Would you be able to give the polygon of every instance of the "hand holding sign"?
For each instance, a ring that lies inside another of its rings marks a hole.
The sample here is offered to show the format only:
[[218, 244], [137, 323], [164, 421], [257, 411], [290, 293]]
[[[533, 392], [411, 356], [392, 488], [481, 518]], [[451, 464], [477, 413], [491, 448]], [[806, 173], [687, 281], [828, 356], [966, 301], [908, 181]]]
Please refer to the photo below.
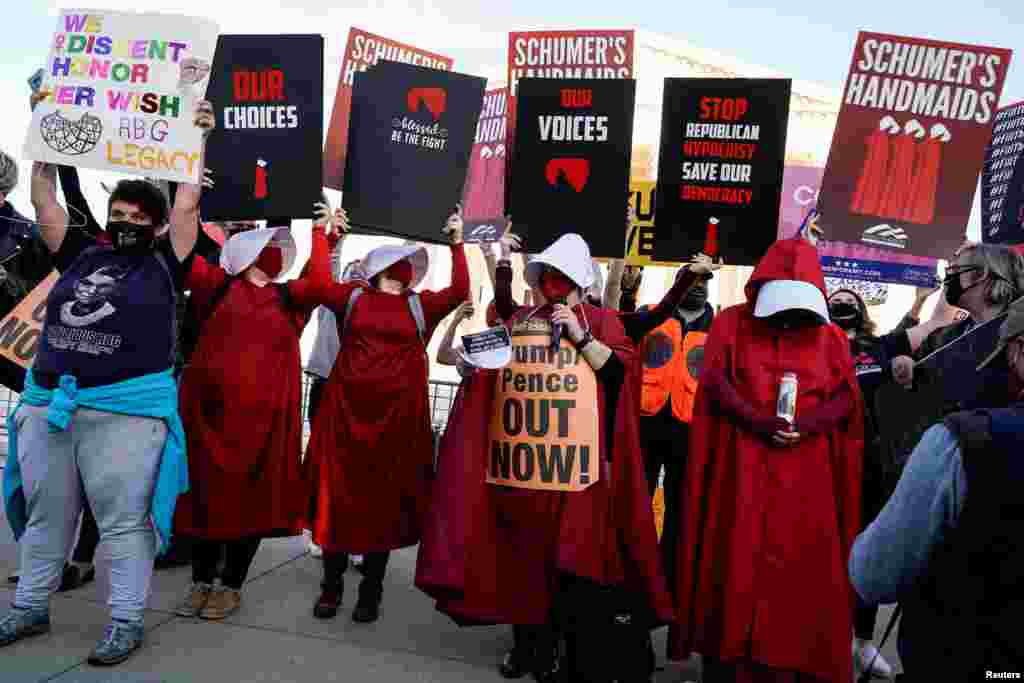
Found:
[[454, 246], [462, 243], [463, 239], [463, 234], [464, 224], [462, 216], [462, 205], [457, 203], [455, 212], [450, 216], [445, 227], [442, 231], [448, 239], [450, 243]]
[[202, 130], [204, 139], [209, 137], [210, 133], [216, 128], [216, 119], [214, 113], [212, 104], [206, 100], [200, 100], [196, 106], [194, 121], [194, 125]]
[[503, 260], [507, 260], [511, 259], [512, 252], [517, 252], [521, 250], [522, 238], [516, 234], [507, 231], [502, 237], [499, 243], [500, 245], [501, 257]]

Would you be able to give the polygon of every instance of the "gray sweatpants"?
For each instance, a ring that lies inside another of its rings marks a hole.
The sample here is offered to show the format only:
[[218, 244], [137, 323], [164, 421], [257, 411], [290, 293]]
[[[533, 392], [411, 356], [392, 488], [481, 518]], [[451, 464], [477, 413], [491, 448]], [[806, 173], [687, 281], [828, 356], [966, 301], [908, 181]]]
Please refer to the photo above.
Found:
[[29, 520], [21, 542], [21, 575], [14, 602], [15, 607], [46, 610], [60, 580], [62, 569], [74, 537], [85, 493], [100, 529], [101, 541], [110, 554], [110, 604], [113, 619], [140, 623], [149, 594], [157, 540], [149, 517], [152, 497], [167, 430], [163, 420], [82, 409], [76, 411], [66, 432], [50, 433], [46, 419], [47, 409], [22, 405], [16, 417], [18, 460], [21, 468]]

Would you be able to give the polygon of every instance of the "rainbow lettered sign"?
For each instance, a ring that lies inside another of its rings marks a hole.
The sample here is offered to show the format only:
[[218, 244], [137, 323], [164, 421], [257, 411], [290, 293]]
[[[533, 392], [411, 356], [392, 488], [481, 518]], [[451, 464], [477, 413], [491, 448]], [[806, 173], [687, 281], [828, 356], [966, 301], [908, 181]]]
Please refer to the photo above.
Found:
[[174, 181], [198, 182], [201, 162], [201, 133], [193, 124], [194, 104], [204, 97], [219, 30], [215, 22], [183, 16], [90, 10], [62, 10], [46, 61], [43, 89], [51, 94], [36, 106], [26, 138], [24, 156], [34, 160], [141, 175]]

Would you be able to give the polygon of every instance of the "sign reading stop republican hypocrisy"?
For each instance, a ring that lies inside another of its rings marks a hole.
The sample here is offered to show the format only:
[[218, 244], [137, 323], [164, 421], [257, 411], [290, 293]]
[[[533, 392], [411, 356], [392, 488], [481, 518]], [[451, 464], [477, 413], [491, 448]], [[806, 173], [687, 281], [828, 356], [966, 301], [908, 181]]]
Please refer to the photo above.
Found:
[[174, 15], [104, 11], [62, 10], [50, 46], [42, 87], [50, 95], [35, 107], [23, 149], [26, 159], [190, 183], [199, 183], [202, 132], [194, 126], [194, 105], [204, 97], [218, 32], [217, 24], [207, 20]]
[[997, 112], [991, 141], [987, 149], [981, 179], [982, 240], [987, 243], [1006, 244], [1014, 245], [1024, 243], [1024, 101], [1001, 109]]
[[222, 35], [219, 39], [208, 95], [217, 117], [217, 131], [207, 142], [206, 166], [213, 171], [214, 187], [203, 192], [202, 215], [206, 220], [240, 220], [270, 218], [309, 218], [322, 192], [321, 144], [323, 137], [323, 38], [318, 35]]
[[654, 256], [658, 261], [689, 261], [699, 252], [731, 265], [755, 265], [775, 239], [780, 204], [791, 87], [790, 79], [715, 79], [665, 78], [656, 211], [657, 219]]
[[859, 33], [820, 193], [819, 205], [831, 239], [853, 244], [864, 244], [921, 256], [949, 258], [964, 239], [976, 187], [1011, 55], [1011, 50], [863, 32]]
[[492, 242], [499, 240], [507, 227], [504, 210], [505, 202], [505, 183], [507, 152], [506, 141], [508, 88], [486, 91], [479, 120], [463, 193], [463, 217], [465, 221], [465, 241], [469, 243]]
[[365, 71], [382, 59], [443, 70], [451, 70], [454, 59], [352, 27], [349, 33], [323, 154], [323, 177], [324, 187], [341, 190], [345, 170], [354, 73]]
[[518, 128], [513, 161], [516, 172], [512, 179], [511, 210], [515, 232], [523, 237], [525, 253], [539, 253], [564, 234], [574, 232], [581, 234], [587, 242], [594, 257], [622, 258], [624, 251], [622, 228], [628, 193], [636, 82], [632, 80], [583, 80], [525, 79], [519, 82]]
[[445, 241], [441, 229], [461, 199], [470, 155], [481, 110], [486, 81], [482, 78], [395, 62], [382, 61], [371, 69], [356, 75], [353, 92], [343, 202], [350, 221], [358, 233], [399, 235], [419, 241], [440, 243]]

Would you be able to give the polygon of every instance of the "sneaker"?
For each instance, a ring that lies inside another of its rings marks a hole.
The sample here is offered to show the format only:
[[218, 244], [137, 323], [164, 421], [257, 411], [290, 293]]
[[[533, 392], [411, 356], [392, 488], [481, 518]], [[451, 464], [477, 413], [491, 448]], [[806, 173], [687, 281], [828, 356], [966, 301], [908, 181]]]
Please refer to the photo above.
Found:
[[193, 618], [198, 617], [208, 602], [212, 589], [212, 585], [205, 583], [193, 583], [186, 598], [175, 608], [175, 614], [184, 617]]
[[199, 617], [205, 620], [222, 620], [236, 612], [241, 606], [241, 591], [224, 586], [216, 586], [209, 594], [208, 600], [199, 613]]
[[97, 666], [112, 666], [125, 661], [137, 650], [141, 647], [144, 637], [144, 629], [141, 623], [137, 624], [118, 620], [114, 620], [106, 628], [104, 637], [95, 647], [87, 660], [89, 664]]
[[77, 589], [91, 583], [95, 578], [95, 567], [91, 564], [66, 563], [62, 575], [61, 582], [58, 588], [58, 592], [65, 592]]
[[869, 672], [872, 677], [887, 679], [891, 679], [893, 675], [892, 667], [884, 658], [872, 642], [857, 639], [854, 643], [854, 665], [858, 675]]
[[13, 607], [4, 619], [0, 620], [0, 647], [6, 646], [25, 638], [46, 633], [50, 631], [50, 621], [48, 612], [23, 609]]

